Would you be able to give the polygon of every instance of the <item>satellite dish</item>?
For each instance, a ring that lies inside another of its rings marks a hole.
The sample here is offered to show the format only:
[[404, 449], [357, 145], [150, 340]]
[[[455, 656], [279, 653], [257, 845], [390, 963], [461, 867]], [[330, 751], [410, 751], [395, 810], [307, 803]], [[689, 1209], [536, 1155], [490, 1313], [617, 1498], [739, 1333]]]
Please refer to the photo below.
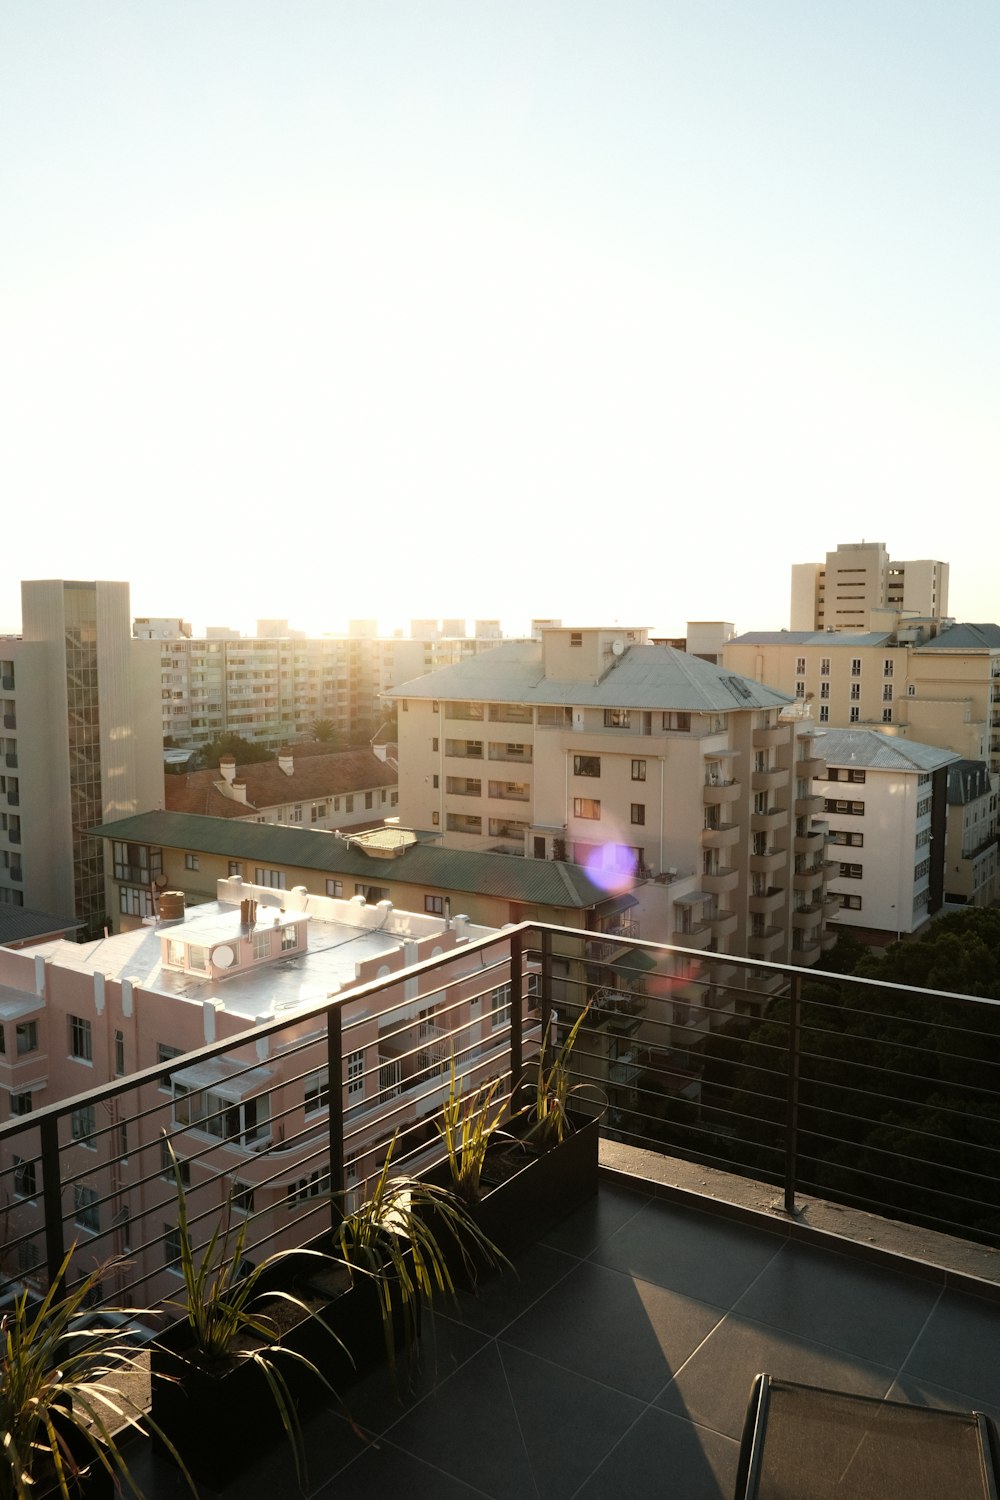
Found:
[[617, 639], [612, 644], [612, 652], [615, 657], [621, 657], [625, 651], [623, 640]]
[[157, 889], [164, 889], [167, 884], [167, 877], [163, 874], [154, 877], [153, 883]]
[[232, 947], [228, 944], [221, 944], [213, 950], [211, 955], [213, 964], [217, 967], [225, 969], [233, 965], [236, 960], [236, 955]]

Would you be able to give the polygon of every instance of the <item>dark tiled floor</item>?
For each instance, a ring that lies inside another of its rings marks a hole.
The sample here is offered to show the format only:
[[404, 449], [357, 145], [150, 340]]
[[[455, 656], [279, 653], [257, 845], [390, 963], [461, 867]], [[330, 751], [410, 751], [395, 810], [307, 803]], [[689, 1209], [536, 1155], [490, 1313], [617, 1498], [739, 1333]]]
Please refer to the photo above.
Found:
[[[739, 1435], [751, 1380], [758, 1369], [810, 1383], [918, 1404], [1000, 1412], [1000, 1308], [920, 1279], [868, 1266], [852, 1256], [787, 1241], [776, 1223], [774, 1232], [666, 1203], [606, 1182], [596, 1201], [517, 1261], [517, 1276], [508, 1275], [434, 1320], [421, 1341], [418, 1360], [401, 1371], [397, 1390], [383, 1371], [347, 1393], [347, 1413], [322, 1412], [306, 1425], [311, 1493], [325, 1500], [398, 1493], [410, 1500], [491, 1497], [495, 1500], [594, 1500], [670, 1493], [688, 1500], [718, 1500], [733, 1492]], [[296, 1493], [289, 1454], [279, 1450], [225, 1491], [227, 1497], [268, 1500]], [[151, 1500], [183, 1493], [173, 1472], [141, 1453], [136, 1474]]]

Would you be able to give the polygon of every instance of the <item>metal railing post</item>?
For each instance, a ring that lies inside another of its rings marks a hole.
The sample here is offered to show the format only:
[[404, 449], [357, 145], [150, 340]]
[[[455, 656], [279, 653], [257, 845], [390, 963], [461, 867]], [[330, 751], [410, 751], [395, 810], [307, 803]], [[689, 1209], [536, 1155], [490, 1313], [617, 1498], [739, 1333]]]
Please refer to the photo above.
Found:
[[511, 1108], [517, 1108], [523, 1080], [523, 990], [522, 982], [523, 938], [522, 932], [514, 932], [510, 939], [510, 1056], [511, 1078]]
[[541, 1034], [543, 1045], [548, 1038], [551, 1021], [552, 1001], [552, 939], [550, 930], [543, 930], [541, 934], [541, 995], [540, 1006]]
[[801, 976], [796, 975], [792, 978], [789, 997], [788, 1064], [785, 1139], [785, 1179], [784, 1206], [787, 1213], [794, 1214], [796, 1210], [795, 1198], [797, 1174], [799, 1096], [800, 1070]]
[[47, 1270], [50, 1286], [55, 1279], [65, 1257], [65, 1245], [63, 1229], [62, 1198], [59, 1160], [58, 1115], [42, 1119], [39, 1126], [42, 1173], [42, 1193], [44, 1209]]
[[342, 1007], [334, 1004], [327, 1012], [327, 1060], [329, 1101], [328, 1114], [328, 1132], [330, 1152], [330, 1221], [332, 1230], [337, 1230], [345, 1215], [344, 1111], [344, 1075]]

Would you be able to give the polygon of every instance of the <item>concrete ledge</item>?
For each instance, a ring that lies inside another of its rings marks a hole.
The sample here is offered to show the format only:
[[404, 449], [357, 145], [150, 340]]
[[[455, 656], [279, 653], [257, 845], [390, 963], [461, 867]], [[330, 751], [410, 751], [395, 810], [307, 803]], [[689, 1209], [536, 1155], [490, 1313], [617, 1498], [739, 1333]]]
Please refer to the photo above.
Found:
[[1000, 1302], [1000, 1250], [803, 1194], [797, 1196], [794, 1216], [785, 1212], [782, 1191], [770, 1184], [604, 1138], [600, 1142], [601, 1175], [660, 1197], [747, 1222], [787, 1237], [809, 1241], [914, 1275]]

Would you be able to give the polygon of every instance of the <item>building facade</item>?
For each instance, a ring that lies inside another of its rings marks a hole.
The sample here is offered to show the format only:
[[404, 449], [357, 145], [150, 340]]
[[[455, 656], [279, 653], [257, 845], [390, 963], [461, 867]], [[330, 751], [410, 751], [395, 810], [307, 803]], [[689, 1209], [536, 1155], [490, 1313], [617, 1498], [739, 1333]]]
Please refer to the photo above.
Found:
[[237, 766], [234, 756], [223, 756], [218, 768], [164, 777], [166, 810], [318, 829], [361, 828], [393, 815], [399, 801], [396, 766], [367, 748], [326, 753], [313, 744], [306, 755], [301, 747], [283, 746], [273, 761]]
[[0, 638], [3, 730], [0, 769], [0, 902], [76, 917], [91, 937], [102, 930], [106, 918], [102, 851], [89, 832], [100, 820], [163, 805], [161, 734], [155, 670], [156, 643], [131, 639], [128, 584], [112, 582], [50, 581], [22, 583], [22, 635]]
[[936, 618], [947, 617], [949, 564], [934, 560], [892, 561], [883, 542], [841, 544], [826, 556], [825, 562], [796, 564], [792, 568], [790, 626], [794, 631], [827, 630], [865, 631], [877, 627], [879, 620], [872, 618], [884, 612]]
[[[826, 937], [821, 830], [812, 825], [818, 806], [811, 783], [822, 760], [814, 725], [803, 717], [783, 722], [788, 696], [665, 646], [649, 645], [645, 629], [543, 627], [539, 642], [507, 643], [489, 655], [405, 684], [389, 697], [397, 704], [401, 815], [415, 826], [434, 829], [450, 848], [509, 852], [539, 860], [569, 858], [612, 887], [621, 874], [667, 881], [696, 875], [700, 895], [686, 922], [714, 950], [802, 963], [816, 962]], [[801, 901], [793, 880], [797, 859], [816, 862], [815, 900]]]

